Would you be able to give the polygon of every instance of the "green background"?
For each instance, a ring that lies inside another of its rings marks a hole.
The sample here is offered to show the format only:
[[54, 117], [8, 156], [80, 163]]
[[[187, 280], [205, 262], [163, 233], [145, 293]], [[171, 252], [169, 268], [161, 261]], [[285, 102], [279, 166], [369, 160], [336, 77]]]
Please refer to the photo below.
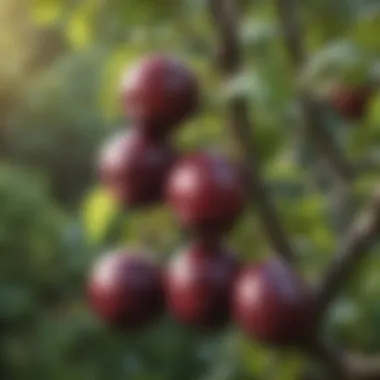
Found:
[[[242, 73], [229, 83], [222, 85], [213, 67], [215, 36], [204, 0], [0, 0], [0, 320], [1, 378], [20, 380], [203, 380], [294, 379], [305, 367], [305, 358], [298, 352], [274, 352], [248, 340], [233, 326], [208, 336], [180, 325], [166, 317], [142, 334], [126, 334], [110, 331], [93, 316], [84, 301], [84, 282], [92, 262], [103, 250], [123, 244], [153, 249], [163, 263], [184, 243], [174, 219], [164, 205], [148, 211], [121, 212], [96, 183], [96, 154], [102, 141], [125, 124], [118, 101], [119, 81], [124, 69], [149, 52], [165, 51], [183, 58], [197, 72], [203, 93], [202, 112], [183, 126], [174, 139], [180, 149], [217, 147], [229, 153], [235, 149], [226, 130], [224, 103], [232, 94], [241, 93], [247, 96], [255, 126], [253, 133], [258, 145], [264, 177], [284, 225], [298, 251], [300, 268], [307, 279], [314, 284], [330, 261], [338, 240], [337, 225], [344, 210], [339, 210], [331, 179], [318, 167], [316, 154], [301, 141], [302, 119], [295, 98], [296, 84], [279, 29], [273, 0], [245, 1], [241, 25], [246, 64]], [[335, 79], [355, 83], [380, 76], [380, 7], [377, 1], [363, 0], [299, 0], [305, 30], [302, 36], [310, 57], [297, 82], [318, 93]], [[380, 349], [380, 250], [375, 249], [348, 288], [343, 291], [326, 320], [324, 333], [355, 351], [372, 352]], [[380, 94], [372, 98], [364, 119], [356, 124], [345, 120], [326, 105], [324, 112], [325, 125], [346, 156], [362, 168], [363, 174], [352, 186], [358, 201], [362, 203], [380, 177]], [[227, 240], [245, 262], [270, 255], [270, 248], [254, 209], [248, 210]]]

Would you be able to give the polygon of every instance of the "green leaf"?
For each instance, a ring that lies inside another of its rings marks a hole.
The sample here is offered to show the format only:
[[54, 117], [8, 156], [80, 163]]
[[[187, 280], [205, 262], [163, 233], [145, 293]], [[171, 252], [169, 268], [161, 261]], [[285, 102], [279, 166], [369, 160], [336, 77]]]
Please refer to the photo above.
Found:
[[89, 193], [84, 202], [82, 208], [82, 213], [85, 230], [90, 241], [95, 242], [100, 242], [104, 238], [110, 224], [117, 214], [118, 212], [118, 205], [108, 194], [103, 188], [95, 188]]

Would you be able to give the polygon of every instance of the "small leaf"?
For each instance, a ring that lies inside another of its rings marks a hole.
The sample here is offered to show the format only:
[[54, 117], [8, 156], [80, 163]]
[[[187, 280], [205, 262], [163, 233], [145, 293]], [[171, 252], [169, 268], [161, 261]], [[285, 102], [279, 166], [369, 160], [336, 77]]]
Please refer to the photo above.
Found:
[[118, 212], [118, 205], [103, 188], [94, 188], [89, 194], [85, 200], [82, 209], [82, 215], [86, 232], [90, 241], [94, 242], [98, 242], [102, 241], [111, 222]]

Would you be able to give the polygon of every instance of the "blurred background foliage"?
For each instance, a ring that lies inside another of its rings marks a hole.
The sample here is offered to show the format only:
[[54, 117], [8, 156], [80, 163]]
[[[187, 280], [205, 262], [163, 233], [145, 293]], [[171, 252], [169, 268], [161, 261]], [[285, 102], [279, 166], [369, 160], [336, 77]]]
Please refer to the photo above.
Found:
[[[315, 154], [299, 145], [302, 122], [295, 98], [295, 84], [279, 30], [273, 1], [264, 0], [246, 1], [242, 27], [242, 42], [246, 49], [246, 68], [239, 77], [222, 87], [212, 64], [215, 60], [214, 38], [205, 0], [0, 0], [0, 320], [1, 378], [20, 380], [116, 380], [120, 379], [143, 380], [240, 380], [262, 378], [293, 380], [305, 364], [297, 353], [275, 353], [246, 340], [232, 327], [212, 335], [204, 335], [180, 326], [166, 318], [146, 333], [125, 335], [107, 330], [89, 311], [84, 301], [83, 281], [93, 259], [105, 248], [126, 243], [154, 249], [163, 262], [183, 243], [181, 234], [165, 206], [146, 212], [122, 212], [96, 183], [96, 153], [103, 139], [124, 125], [118, 100], [120, 74], [125, 68], [148, 52], [165, 50], [182, 57], [196, 70], [203, 86], [203, 112], [184, 126], [174, 140], [183, 149], [216, 146], [231, 153], [236, 149], [224, 129], [224, 100], [236, 92], [245, 94], [249, 99], [255, 122], [254, 133], [269, 189], [275, 198], [283, 222], [299, 252], [300, 265], [309, 281], [315, 281], [331, 258], [338, 237], [332, 221], [333, 197], [322, 195], [319, 185], [324, 173], [317, 169]], [[323, 83], [336, 80], [359, 82], [380, 76], [380, 6], [377, 0], [299, 0], [305, 27], [304, 38], [310, 57], [299, 82], [317, 92]], [[326, 322], [326, 334], [341, 339], [348, 347], [368, 352], [380, 349], [380, 250], [375, 251], [350, 287], [345, 291]], [[380, 96], [378, 92], [373, 98], [365, 118], [359, 123], [351, 123], [338, 116], [327, 105], [324, 115], [328, 129], [346, 154], [363, 169], [363, 176], [354, 184], [358, 199], [363, 200], [380, 177]], [[268, 255], [269, 247], [255, 213], [248, 210], [228, 240], [245, 261]]]

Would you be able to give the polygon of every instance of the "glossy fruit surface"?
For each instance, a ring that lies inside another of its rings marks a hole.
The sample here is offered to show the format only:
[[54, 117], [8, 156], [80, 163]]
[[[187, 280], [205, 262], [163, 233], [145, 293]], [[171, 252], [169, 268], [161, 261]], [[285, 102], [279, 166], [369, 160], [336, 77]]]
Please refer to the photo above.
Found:
[[98, 316], [108, 324], [115, 327], [126, 329], [131, 329], [144, 327], [158, 317], [163, 310], [164, 302], [162, 275], [160, 270], [148, 257], [129, 250], [111, 252], [99, 258], [95, 264], [88, 280], [88, 297], [90, 305]]
[[128, 131], [120, 133], [107, 141], [101, 152], [99, 162], [99, 168], [101, 180], [116, 200], [124, 205], [131, 207], [145, 206], [161, 201], [163, 197], [163, 190], [167, 175], [176, 158], [176, 154], [169, 144], [162, 142], [156, 142], [147, 137], [137, 129], [132, 129]]
[[166, 291], [167, 305], [174, 318], [183, 323], [197, 327], [209, 329], [221, 327], [230, 319], [230, 310], [233, 286], [238, 270], [237, 258], [228, 249], [219, 245], [215, 246], [194, 243], [176, 255], [166, 271]]
[[198, 106], [199, 89], [195, 75], [186, 65], [176, 58], [162, 55], [148, 57], [137, 64], [125, 77], [122, 84], [122, 94], [124, 107], [127, 114], [134, 122], [138, 122], [141, 128], [145, 128], [151, 135], [158, 136], [165, 135], [176, 126], [194, 113]]
[[168, 178], [166, 190], [167, 200], [183, 227], [198, 234], [202, 234], [206, 236], [212, 236], [228, 232], [232, 227], [246, 205], [247, 197], [247, 188], [242, 168], [237, 163], [233, 162], [227, 157], [217, 153], [200, 152], [188, 156], [178, 162], [173, 168]]
[[290, 345], [300, 343], [307, 339], [314, 329], [315, 303], [312, 294], [305, 284], [284, 262], [277, 260], [270, 260], [259, 264], [253, 264], [244, 269], [236, 282], [234, 293], [234, 318], [236, 323], [251, 337], [265, 343], [279, 345]]
[[372, 90], [367, 86], [350, 86], [342, 84], [335, 88], [331, 95], [331, 102], [334, 109], [340, 114], [350, 120], [354, 121], [361, 120], [364, 116], [372, 94]]

